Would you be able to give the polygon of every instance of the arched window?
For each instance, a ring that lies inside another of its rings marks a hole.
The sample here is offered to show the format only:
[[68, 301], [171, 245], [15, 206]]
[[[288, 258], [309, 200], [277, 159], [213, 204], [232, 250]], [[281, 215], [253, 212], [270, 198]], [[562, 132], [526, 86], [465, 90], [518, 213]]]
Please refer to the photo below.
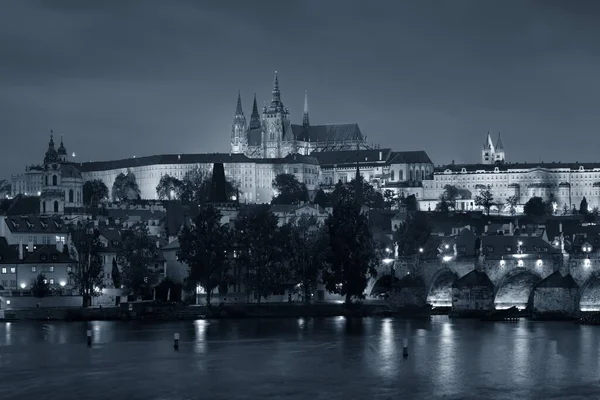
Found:
[[395, 171], [393, 170], [391, 170], [391, 181], [394, 181], [395, 177]]
[[410, 180], [413, 181], [414, 179], [414, 172], [411, 168], [410, 173]]
[[54, 201], [54, 213], [58, 213], [59, 211], [59, 206], [58, 201]]
[[423, 170], [421, 170], [421, 180], [424, 180], [425, 178], [425, 171]]
[[74, 194], [72, 189], [69, 190], [68, 199], [69, 203], [73, 203], [74, 201]]
[[42, 202], [42, 211], [45, 215], [46, 211], [46, 202]]
[[48, 186], [48, 177], [49, 176], [45, 175], [45, 185]]
[[400, 170], [399, 173], [399, 180], [402, 181], [404, 180], [403, 174], [403, 170]]
[[57, 185], [57, 176], [55, 175], [53, 175], [52, 180], [52, 185], [55, 186]]

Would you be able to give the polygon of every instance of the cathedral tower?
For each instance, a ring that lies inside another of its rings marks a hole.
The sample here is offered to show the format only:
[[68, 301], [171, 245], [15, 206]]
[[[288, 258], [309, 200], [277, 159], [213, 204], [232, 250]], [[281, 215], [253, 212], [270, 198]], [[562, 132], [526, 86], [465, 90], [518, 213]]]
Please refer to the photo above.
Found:
[[495, 147], [492, 141], [490, 133], [488, 132], [486, 139], [486, 141], [483, 146], [482, 153], [482, 164], [493, 164], [495, 161]]
[[495, 152], [494, 156], [496, 164], [497, 163], [504, 163], [505, 161], [505, 152], [501, 138], [501, 135], [499, 131], [498, 136], [498, 137], [495, 148]]
[[245, 148], [247, 144], [247, 128], [246, 119], [243, 112], [242, 108], [241, 95], [238, 91], [238, 96], [236, 110], [232, 127], [231, 140], [230, 149], [231, 153], [236, 154], [243, 153]]
[[289, 116], [289, 111], [284, 106], [281, 100], [278, 77], [276, 71], [273, 85], [272, 98], [270, 105], [264, 108], [262, 117], [263, 121], [263, 157], [268, 158], [281, 158], [293, 152], [294, 141]]

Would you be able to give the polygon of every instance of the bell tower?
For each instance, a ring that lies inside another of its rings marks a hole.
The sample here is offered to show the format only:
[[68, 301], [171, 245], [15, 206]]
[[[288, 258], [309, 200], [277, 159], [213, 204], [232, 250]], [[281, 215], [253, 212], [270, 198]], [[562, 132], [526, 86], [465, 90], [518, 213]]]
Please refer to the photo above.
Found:
[[[48, 147], [44, 159], [44, 171], [41, 195], [40, 196], [40, 214], [45, 215], [63, 214], [64, 210], [64, 203], [65, 201], [64, 192], [61, 188], [61, 180], [62, 176], [61, 165], [61, 156], [54, 146], [53, 133], [51, 130], [51, 135]], [[64, 147], [61, 142], [62, 151]], [[66, 149], [64, 153], [66, 156]]]

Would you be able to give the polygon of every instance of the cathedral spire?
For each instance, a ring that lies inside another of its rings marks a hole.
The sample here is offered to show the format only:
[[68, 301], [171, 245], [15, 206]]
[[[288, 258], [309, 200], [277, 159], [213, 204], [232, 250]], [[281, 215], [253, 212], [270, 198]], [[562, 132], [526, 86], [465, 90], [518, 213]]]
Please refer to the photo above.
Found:
[[253, 102], [252, 113], [251, 115], [249, 129], [253, 129], [260, 128], [261, 124], [260, 120], [260, 116], [258, 110], [256, 98], [256, 94], [254, 94], [254, 98]]
[[241, 94], [239, 90], [238, 89], [238, 94], [236, 110], [236, 116], [244, 115], [243, 114], [241, 97]]
[[307, 91], [305, 91], [304, 105], [303, 122], [303, 127], [307, 128], [310, 125], [309, 120], [308, 102], [308, 98]]
[[277, 71], [275, 71], [275, 75], [274, 80], [272, 94], [272, 103], [276, 104], [281, 102], [281, 96], [279, 87], [278, 76]]

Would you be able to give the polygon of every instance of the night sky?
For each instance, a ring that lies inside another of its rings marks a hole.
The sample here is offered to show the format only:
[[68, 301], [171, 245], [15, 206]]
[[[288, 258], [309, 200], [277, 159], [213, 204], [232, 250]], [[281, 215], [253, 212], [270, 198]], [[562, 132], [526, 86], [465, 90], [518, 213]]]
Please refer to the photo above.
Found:
[[368, 140], [396, 150], [426, 150], [436, 165], [451, 162], [478, 162], [487, 130], [502, 133], [508, 161], [596, 161], [600, 137], [600, 1], [400, 1], [363, 1], [337, 0], [293, 1], [73, 0], [0, 0], [0, 127], [3, 139], [0, 148], [0, 178], [23, 171], [26, 164], [42, 162], [51, 129], [64, 136], [68, 152], [76, 151], [76, 161], [103, 160], [166, 153], [228, 152], [232, 121], [238, 89], [242, 92], [244, 109], [248, 120], [254, 91], [260, 105], [269, 100], [274, 71], [278, 70], [283, 103], [290, 108], [294, 123], [301, 123], [304, 90], [308, 91], [312, 124], [358, 122]]

